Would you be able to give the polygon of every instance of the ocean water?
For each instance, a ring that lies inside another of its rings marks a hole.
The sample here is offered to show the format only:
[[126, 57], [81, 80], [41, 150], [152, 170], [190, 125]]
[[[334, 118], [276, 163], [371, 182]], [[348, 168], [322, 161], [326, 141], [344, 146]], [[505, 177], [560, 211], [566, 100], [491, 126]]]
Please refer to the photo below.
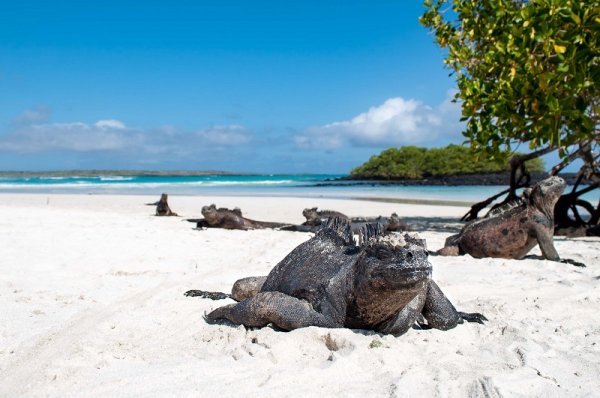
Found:
[[276, 196], [347, 198], [386, 198], [391, 199], [475, 202], [482, 200], [506, 188], [502, 186], [406, 186], [394, 184], [376, 184], [368, 182], [335, 181], [343, 175], [324, 174], [322, 175], [218, 175], [196, 176], [129, 176], [109, 175], [93, 177], [76, 176], [58, 177], [0, 178], [0, 192], [27, 193], [68, 193], [91, 194], [144, 194], [157, 195], [163, 192], [174, 195]]

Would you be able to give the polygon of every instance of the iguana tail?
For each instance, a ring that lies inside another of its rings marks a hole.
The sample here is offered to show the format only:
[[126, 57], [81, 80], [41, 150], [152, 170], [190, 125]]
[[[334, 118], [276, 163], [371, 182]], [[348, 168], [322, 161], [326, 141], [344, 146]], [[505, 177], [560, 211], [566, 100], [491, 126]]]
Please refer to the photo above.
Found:
[[207, 298], [213, 300], [219, 300], [228, 298], [232, 298], [233, 297], [229, 294], [224, 293], [220, 292], [213, 292], [198, 290], [190, 290], [186, 292], [185, 291], [184, 295], [190, 297], [196, 297]]

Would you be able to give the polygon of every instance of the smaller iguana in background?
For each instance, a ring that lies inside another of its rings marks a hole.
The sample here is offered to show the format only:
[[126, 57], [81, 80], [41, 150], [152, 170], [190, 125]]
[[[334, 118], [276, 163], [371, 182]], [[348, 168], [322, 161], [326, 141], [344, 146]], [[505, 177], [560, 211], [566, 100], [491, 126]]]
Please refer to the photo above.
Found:
[[565, 180], [559, 177], [553, 176], [537, 183], [531, 188], [525, 189], [521, 197], [515, 202], [501, 207], [493, 211], [485, 218], [474, 221], [464, 226], [460, 233], [447, 238], [444, 248], [438, 250], [438, 254], [447, 256], [467, 254], [477, 258], [490, 257], [520, 259], [539, 244], [541, 250], [544, 257], [549, 260], [560, 261], [560, 257], [553, 244], [554, 226], [554, 207], [566, 186]]

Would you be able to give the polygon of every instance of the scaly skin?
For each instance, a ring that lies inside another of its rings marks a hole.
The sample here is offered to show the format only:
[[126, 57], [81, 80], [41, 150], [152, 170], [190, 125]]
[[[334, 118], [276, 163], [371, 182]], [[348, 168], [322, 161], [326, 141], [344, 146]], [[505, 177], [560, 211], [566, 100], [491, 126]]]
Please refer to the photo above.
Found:
[[[408, 226], [395, 212], [389, 217], [384, 217], [380, 216], [375, 218], [356, 217], [350, 218], [342, 213], [331, 210], [320, 210], [316, 207], [312, 208], [307, 208], [303, 210], [303, 215], [307, 220], [301, 225], [313, 227], [311, 232], [316, 232], [321, 225], [327, 222], [328, 219], [333, 218], [340, 218], [348, 220], [352, 223], [352, 230], [356, 232], [365, 225], [371, 223], [378, 223], [383, 225], [388, 232], [401, 231], [405, 231], [410, 230]], [[286, 230], [302, 230], [299, 228], [295, 228], [291, 227]]]
[[[451, 329], [464, 320], [482, 323], [485, 318], [482, 314], [466, 314], [458, 312], [431, 278], [431, 265], [428, 261], [424, 240], [414, 235], [384, 235], [380, 225], [366, 225], [359, 234], [360, 244], [354, 242], [350, 223], [343, 219], [332, 219], [311, 239], [297, 247], [272, 269], [268, 276], [247, 278], [237, 281], [234, 287], [232, 297], [240, 302], [217, 308], [204, 318], [210, 323], [226, 320], [251, 327], [262, 327], [271, 323], [284, 330], [313, 326], [334, 328], [343, 327], [372, 330], [397, 336], [403, 334], [421, 318], [427, 319], [427, 326], [444, 330]], [[209, 297], [215, 293], [198, 291], [191, 291], [185, 294]]]
[[231, 210], [224, 208], [217, 208], [214, 204], [202, 207], [203, 220], [198, 221], [198, 227], [206, 227], [244, 230], [270, 228], [280, 228], [289, 224], [268, 222], [264, 222], [253, 220], [243, 217], [240, 209], [238, 208]]
[[446, 241], [445, 247], [439, 250], [438, 254], [449, 255], [469, 254], [475, 258], [490, 257], [517, 259], [524, 257], [532, 248], [539, 244], [544, 257], [549, 260], [559, 261], [560, 257], [553, 245], [554, 221], [553, 213], [555, 205], [566, 186], [565, 181], [559, 177], [551, 177], [538, 183], [531, 189], [525, 192], [520, 204], [515, 207], [498, 211], [488, 217], [473, 222], [466, 225], [459, 234], [449, 237]]
[[165, 192], [161, 196], [160, 200], [156, 203], [156, 216], [177, 216], [177, 213], [173, 212], [170, 208], [168, 204], [168, 196]]
[[307, 208], [303, 210], [303, 215], [307, 220], [301, 225], [319, 226], [327, 222], [328, 219], [333, 218], [338, 218], [348, 220], [350, 219], [342, 213], [336, 211], [328, 210], [316, 210], [319, 208], [316, 207], [312, 208]]

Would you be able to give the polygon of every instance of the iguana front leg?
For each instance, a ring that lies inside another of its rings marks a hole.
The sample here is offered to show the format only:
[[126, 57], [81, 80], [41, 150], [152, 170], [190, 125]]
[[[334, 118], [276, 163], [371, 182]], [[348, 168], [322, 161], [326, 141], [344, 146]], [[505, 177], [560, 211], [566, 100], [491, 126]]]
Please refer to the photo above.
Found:
[[540, 231], [536, 231], [537, 235], [536, 237], [544, 258], [552, 261], [556, 261], [567, 264], [573, 265], [579, 267], [587, 267], [584, 263], [571, 259], [561, 259], [556, 250], [553, 244], [553, 235], [544, 230]]
[[547, 228], [539, 227], [535, 231], [537, 241], [544, 257], [549, 260], [554, 261], [560, 261], [560, 258], [553, 244], [553, 235], [549, 232]]
[[403, 334], [411, 328], [419, 318], [427, 295], [422, 293], [412, 299], [393, 319], [377, 328], [377, 331], [386, 334], [390, 334], [397, 337]]
[[219, 307], [205, 316], [206, 322], [213, 323], [226, 319], [237, 324], [242, 324], [249, 327], [262, 327], [272, 323], [284, 330], [291, 330], [304, 327], [315, 326], [334, 328], [343, 326], [313, 309], [309, 303], [283, 293], [271, 291], [272, 292], [261, 292], [236, 304]]
[[427, 322], [430, 327], [442, 330], [446, 330], [454, 328], [458, 324], [463, 323], [463, 321], [483, 323], [487, 318], [481, 314], [477, 313], [465, 313], [457, 311], [452, 304], [443, 293], [437, 284], [432, 279], [429, 283], [427, 294], [423, 308], [422, 313]]

